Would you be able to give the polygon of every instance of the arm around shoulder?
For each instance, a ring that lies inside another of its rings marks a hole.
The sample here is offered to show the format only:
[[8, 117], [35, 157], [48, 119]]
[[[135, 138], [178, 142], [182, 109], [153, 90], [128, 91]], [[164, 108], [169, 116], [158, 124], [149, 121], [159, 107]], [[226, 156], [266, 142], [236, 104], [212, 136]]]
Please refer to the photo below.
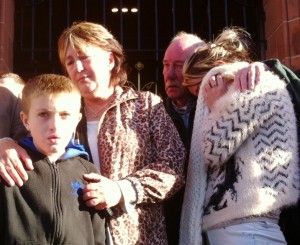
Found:
[[26, 151], [13, 140], [9, 138], [2, 138], [0, 141], [0, 175], [5, 182], [10, 186], [17, 184], [18, 186], [22, 186], [24, 182], [28, 180], [28, 175], [25, 170], [25, 166], [29, 170], [33, 169], [32, 161]]

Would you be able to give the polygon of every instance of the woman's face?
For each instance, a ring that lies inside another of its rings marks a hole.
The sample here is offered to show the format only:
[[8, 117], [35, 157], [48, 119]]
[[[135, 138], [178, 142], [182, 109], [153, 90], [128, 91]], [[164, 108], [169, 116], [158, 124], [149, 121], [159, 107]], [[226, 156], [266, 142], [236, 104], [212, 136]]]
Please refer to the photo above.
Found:
[[80, 90], [81, 94], [84, 98], [89, 97], [97, 97], [107, 89], [110, 88], [111, 84], [110, 81], [111, 71], [114, 66], [114, 59], [112, 53], [95, 46], [87, 46], [85, 49], [85, 53], [79, 50], [75, 50], [72, 46], [68, 46], [66, 54], [65, 64], [64, 64], [69, 76], [75, 84]]
[[204, 73], [200, 74], [198, 78], [190, 79], [189, 80], [189, 84], [194, 84], [192, 85], [187, 86], [187, 87], [191, 94], [195, 95], [193, 96], [198, 96], [199, 92], [200, 86], [204, 77], [206, 74], [207, 73]]
[[200, 83], [196, 84], [195, 84], [187, 87], [191, 94], [195, 95], [193, 96], [198, 96], [199, 93]]

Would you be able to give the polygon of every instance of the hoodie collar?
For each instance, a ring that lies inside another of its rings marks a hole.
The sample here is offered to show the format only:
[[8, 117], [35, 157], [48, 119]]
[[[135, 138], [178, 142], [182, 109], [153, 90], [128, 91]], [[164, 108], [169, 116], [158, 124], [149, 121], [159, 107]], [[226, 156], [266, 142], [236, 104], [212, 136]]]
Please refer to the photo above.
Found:
[[[62, 158], [59, 159], [63, 160], [77, 156], [81, 156], [85, 158], [85, 159], [89, 159], [89, 154], [85, 151], [84, 146], [80, 144], [76, 144], [74, 141], [74, 138], [72, 138], [69, 143], [66, 147], [66, 151]], [[30, 136], [27, 137], [20, 141], [20, 143], [34, 150], [39, 152], [39, 151], [36, 147], [33, 142], [33, 138]]]

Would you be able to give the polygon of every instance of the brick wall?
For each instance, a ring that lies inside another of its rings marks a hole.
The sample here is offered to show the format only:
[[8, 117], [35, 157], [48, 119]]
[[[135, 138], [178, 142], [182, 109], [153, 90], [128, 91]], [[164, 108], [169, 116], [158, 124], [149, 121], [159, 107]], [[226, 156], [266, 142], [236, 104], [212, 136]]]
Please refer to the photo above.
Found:
[[294, 71], [300, 72], [300, 0], [263, 0], [263, 4], [266, 16], [265, 29], [265, 35], [267, 42], [266, 58], [278, 58], [284, 64], [290, 68]]
[[14, 27], [14, 0], [0, 0], [0, 72], [5, 72], [12, 71], [13, 69], [13, 49]]

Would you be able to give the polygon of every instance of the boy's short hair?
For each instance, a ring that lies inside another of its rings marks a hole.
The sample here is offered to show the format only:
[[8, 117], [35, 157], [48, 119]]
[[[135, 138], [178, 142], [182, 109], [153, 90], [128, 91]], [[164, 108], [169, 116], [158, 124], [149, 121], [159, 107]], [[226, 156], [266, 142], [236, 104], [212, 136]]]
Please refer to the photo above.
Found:
[[31, 98], [35, 98], [39, 96], [47, 94], [48, 95], [53, 95], [63, 93], [67, 93], [78, 94], [78, 104], [76, 104], [74, 100], [74, 106], [78, 106], [78, 110], [80, 110], [80, 93], [76, 86], [72, 82], [68, 77], [62, 75], [52, 74], [42, 74], [28, 80], [25, 85], [22, 92], [22, 109], [25, 114], [28, 114], [30, 107]]

